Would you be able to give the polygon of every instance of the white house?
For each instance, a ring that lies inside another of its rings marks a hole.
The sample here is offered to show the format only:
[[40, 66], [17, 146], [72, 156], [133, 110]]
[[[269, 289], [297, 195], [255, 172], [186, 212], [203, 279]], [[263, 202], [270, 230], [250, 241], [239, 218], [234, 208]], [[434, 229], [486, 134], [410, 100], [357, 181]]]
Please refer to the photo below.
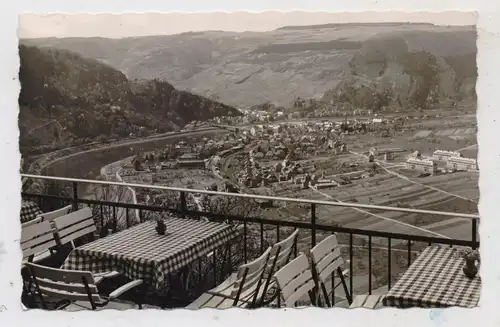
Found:
[[415, 170], [426, 173], [430, 173], [432, 174], [436, 172], [437, 170], [437, 163], [431, 160], [419, 159], [415, 158], [411, 158], [406, 161], [406, 168], [410, 170]]
[[433, 154], [433, 158], [434, 160], [443, 161], [447, 161], [449, 158], [454, 157], [461, 157], [461, 155], [459, 152], [442, 150], [435, 150]]
[[447, 168], [465, 171], [470, 170], [479, 170], [478, 166], [477, 159], [471, 158], [456, 157], [452, 157], [448, 159], [447, 164]]

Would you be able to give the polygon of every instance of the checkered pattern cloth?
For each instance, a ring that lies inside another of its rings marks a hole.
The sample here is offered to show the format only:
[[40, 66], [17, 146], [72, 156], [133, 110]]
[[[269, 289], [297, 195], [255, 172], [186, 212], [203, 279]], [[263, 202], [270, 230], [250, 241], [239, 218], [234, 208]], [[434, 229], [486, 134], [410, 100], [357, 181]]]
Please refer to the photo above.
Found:
[[41, 210], [36, 203], [29, 201], [22, 201], [21, 205], [20, 216], [21, 223], [25, 223], [34, 219], [40, 214], [43, 212]]
[[171, 218], [165, 220], [167, 230], [165, 235], [158, 235], [155, 229], [156, 221], [149, 221], [79, 247], [73, 250], [63, 264], [62, 269], [91, 271], [97, 273], [116, 271], [131, 279], [142, 279], [157, 289], [162, 289], [168, 281], [168, 275], [179, 270], [238, 236], [238, 232], [230, 226], [222, 223], [206, 222], [189, 219]]
[[401, 278], [387, 294], [384, 300], [384, 305], [403, 308], [416, 307], [428, 308], [433, 307], [450, 307], [454, 306], [471, 308], [477, 306], [479, 301], [481, 284], [481, 277], [478, 275], [473, 279], [466, 277], [462, 270], [465, 261], [457, 254], [459, 249], [439, 246], [431, 246], [426, 248], [404, 274]]

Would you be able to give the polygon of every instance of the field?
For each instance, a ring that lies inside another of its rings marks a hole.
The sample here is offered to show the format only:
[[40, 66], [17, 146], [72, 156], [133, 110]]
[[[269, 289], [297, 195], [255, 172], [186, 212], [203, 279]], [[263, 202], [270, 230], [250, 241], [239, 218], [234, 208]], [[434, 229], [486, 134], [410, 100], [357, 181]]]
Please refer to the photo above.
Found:
[[[426, 120], [408, 124], [413, 127], [394, 134], [390, 138], [375, 137], [368, 135], [352, 135], [344, 138], [352, 153], [326, 158], [309, 158], [301, 163], [327, 176], [352, 176], [349, 171], [363, 171], [370, 167], [365, 156], [371, 147], [375, 146], [379, 149], [390, 148], [402, 148], [405, 152], [397, 153], [392, 161], [384, 163], [382, 155], [376, 158], [381, 166], [373, 177], [351, 180], [351, 184], [323, 189], [302, 189], [297, 185], [289, 183], [280, 183], [272, 186], [273, 191], [279, 196], [304, 198], [399, 207], [474, 214], [478, 212], [477, 205], [479, 197], [478, 172], [459, 172], [420, 177], [418, 173], [403, 169], [408, 155], [417, 150], [424, 156], [431, 156], [435, 149], [460, 150], [464, 157], [477, 158], [476, 130], [474, 126], [475, 115], [457, 117]], [[336, 224], [343, 227], [419, 235], [471, 239], [471, 220], [446, 216], [402, 213], [396, 212], [354, 209], [331, 206], [320, 206], [316, 209], [317, 221], [322, 224]], [[292, 203], [274, 212], [277, 216], [300, 220], [310, 220], [310, 214], [308, 206]], [[350, 164], [355, 164], [356, 168], [347, 168]]]

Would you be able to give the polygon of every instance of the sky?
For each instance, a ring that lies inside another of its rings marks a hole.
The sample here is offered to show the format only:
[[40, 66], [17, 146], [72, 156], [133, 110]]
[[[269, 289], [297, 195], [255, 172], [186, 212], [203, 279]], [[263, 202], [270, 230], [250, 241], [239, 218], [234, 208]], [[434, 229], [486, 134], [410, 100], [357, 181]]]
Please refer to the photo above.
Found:
[[461, 12], [451, 11], [435, 13], [422, 12], [410, 13], [392, 11], [388, 12], [329, 13], [325, 12], [284, 12], [271, 11], [259, 13], [242, 12], [226, 13], [222, 12], [206, 13], [135, 13], [113, 14], [87, 14], [83, 13], [73, 14], [56, 13], [51, 14], [24, 13], [19, 15], [18, 37], [23, 38], [62, 37], [97, 37], [116, 38], [151, 35], [167, 35], [193, 31], [219, 30], [239, 32], [250, 31], [269, 31], [283, 26], [294, 25], [307, 25], [331, 23], [370, 22], [419, 22], [432, 23], [438, 25], [475, 25], [477, 20], [476, 14], [472, 12]]

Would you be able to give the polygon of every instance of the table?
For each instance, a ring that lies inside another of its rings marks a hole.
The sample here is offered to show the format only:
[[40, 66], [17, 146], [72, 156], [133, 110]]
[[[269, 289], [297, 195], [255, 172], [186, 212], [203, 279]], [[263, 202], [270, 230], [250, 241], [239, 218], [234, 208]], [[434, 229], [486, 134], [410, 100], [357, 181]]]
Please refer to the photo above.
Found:
[[165, 235], [158, 235], [155, 229], [156, 221], [148, 221], [98, 240], [79, 247], [73, 250], [63, 264], [62, 269], [91, 271], [95, 273], [100, 273], [110, 271], [116, 271], [133, 280], [142, 279], [148, 284], [159, 290], [168, 282], [168, 276], [230, 241], [240, 234], [235, 229], [227, 224], [179, 218], [171, 218], [164, 220], [168, 230]]
[[480, 295], [481, 281], [479, 274], [473, 279], [466, 277], [463, 272], [464, 260], [457, 254], [459, 249], [439, 246], [429, 246], [423, 251], [388, 293], [383, 301], [385, 306], [390, 306], [403, 308], [416, 307], [421, 307], [425, 308], [434, 307], [450, 307], [455, 306], [471, 308], [478, 305]]
[[20, 217], [21, 223], [25, 223], [34, 219], [38, 216], [38, 215], [43, 213], [36, 203], [29, 201], [22, 200], [20, 213]]

